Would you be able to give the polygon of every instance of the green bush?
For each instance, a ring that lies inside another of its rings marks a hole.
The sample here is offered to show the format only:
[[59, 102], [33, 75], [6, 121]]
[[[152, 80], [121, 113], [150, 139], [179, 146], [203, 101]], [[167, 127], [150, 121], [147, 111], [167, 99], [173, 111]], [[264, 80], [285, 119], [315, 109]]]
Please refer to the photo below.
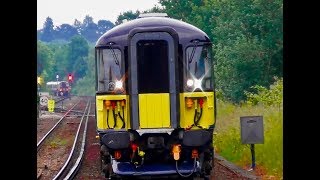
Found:
[[282, 104], [283, 98], [283, 80], [284, 79], [275, 77], [275, 82], [271, 85], [269, 89], [259, 85], [252, 86], [251, 89], [253, 89], [256, 93], [246, 91], [244, 92], [247, 97], [247, 103], [250, 104], [256, 105], [260, 103], [266, 105], [276, 105], [280, 106]]
[[228, 160], [241, 167], [250, 167], [251, 163], [251, 157], [250, 146], [241, 143], [240, 128], [240, 117], [245, 116], [263, 116], [264, 136], [264, 144], [255, 144], [255, 149], [256, 165], [265, 170], [268, 176], [274, 176], [280, 179], [283, 177], [283, 112], [282, 101], [283, 79], [279, 79], [268, 89], [258, 86], [253, 87], [257, 90], [257, 93], [247, 93], [248, 99], [247, 101], [240, 105], [236, 105], [229, 102], [218, 100], [217, 103], [217, 119], [214, 140], [214, 145], [216, 152]]

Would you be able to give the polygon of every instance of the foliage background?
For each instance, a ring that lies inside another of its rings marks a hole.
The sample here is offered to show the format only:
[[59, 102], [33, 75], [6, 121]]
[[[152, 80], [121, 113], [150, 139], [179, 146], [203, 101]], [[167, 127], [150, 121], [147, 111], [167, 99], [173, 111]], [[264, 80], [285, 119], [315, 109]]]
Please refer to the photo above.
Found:
[[[206, 32], [215, 45], [213, 46], [215, 65], [216, 88], [224, 99], [236, 103], [246, 100], [246, 96], [245, 92], [251, 93], [255, 93], [257, 89], [251, 89], [252, 86], [268, 87], [275, 82], [274, 77], [283, 77], [283, 2], [280, 0], [244, 0], [232, 1], [226, 0], [222, 1], [218, 0], [193, 0], [189, 1], [167, 0], [159, 0], [161, 7], [155, 6], [151, 9], [143, 12], [165, 12], [171, 17], [190, 23]], [[38, 66], [37, 73], [42, 76], [48, 81], [53, 79], [57, 73], [65, 77], [67, 73], [74, 72], [76, 83], [79, 79], [84, 83], [90, 84], [82, 84], [82, 88], [94, 86], [94, 79], [90, 76], [83, 79], [89, 72], [94, 70], [92, 64], [88, 61], [94, 61], [92, 54], [94, 44], [102, 34], [114, 27], [122, 23], [124, 19], [131, 20], [136, 18], [141, 12], [137, 11], [122, 12], [119, 16], [115, 24], [107, 20], [99, 20], [97, 24], [93, 23], [93, 18], [87, 15], [82, 22], [76, 19], [73, 25], [65, 24], [54, 27], [52, 18], [48, 17], [44, 23], [43, 29], [38, 31]], [[93, 91], [82, 90], [77, 86], [78, 92], [93, 94]]]

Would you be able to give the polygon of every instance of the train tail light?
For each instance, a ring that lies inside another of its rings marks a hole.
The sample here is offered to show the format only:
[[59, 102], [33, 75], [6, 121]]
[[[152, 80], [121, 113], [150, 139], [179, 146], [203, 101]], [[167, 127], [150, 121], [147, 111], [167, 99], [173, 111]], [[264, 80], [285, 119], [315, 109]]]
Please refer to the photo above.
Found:
[[197, 149], [193, 149], [192, 152], [192, 153], [191, 157], [194, 158], [199, 158], [199, 154]]
[[111, 106], [113, 111], [116, 107], [116, 101], [111, 101]]
[[131, 147], [132, 151], [135, 152], [137, 151], [138, 145], [133, 143], [132, 142]]
[[121, 102], [121, 106], [124, 107], [125, 105], [125, 100], [122, 100]]
[[203, 98], [199, 98], [199, 104], [200, 108], [203, 108], [203, 104], [204, 102]]
[[106, 109], [108, 109], [109, 110], [111, 105], [111, 101], [109, 100], [107, 100], [103, 103], [105, 103]]
[[121, 157], [121, 151], [117, 150], [116, 150], [114, 154], [115, 158], [115, 159], [119, 160]]
[[174, 159], [175, 160], [179, 160], [180, 159], [181, 145], [179, 144], [175, 144], [177, 145], [173, 145], [172, 152]]
[[192, 98], [187, 98], [186, 101], [186, 105], [189, 109], [190, 108], [193, 106], [193, 102]]

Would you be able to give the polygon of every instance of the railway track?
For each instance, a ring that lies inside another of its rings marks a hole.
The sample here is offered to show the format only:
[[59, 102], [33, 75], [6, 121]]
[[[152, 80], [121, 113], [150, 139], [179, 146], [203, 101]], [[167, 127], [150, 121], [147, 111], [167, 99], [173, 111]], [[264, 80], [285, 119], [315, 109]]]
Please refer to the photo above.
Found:
[[[95, 138], [96, 134], [96, 121], [94, 118], [95, 111], [94, 98], [91, 97], [91, 102], [88, 104], [84, 101], [89, 97], [78, 97], [74, 96], [71, 101], [67, 100], [65, 104], [68, 108], [63, 112], [45, 113], [48, 115], [43, 115], [41, 122], [47, 124], [51, 121], [56, 123], [61, 120], [60, 125], [58, 124], [56, 128], [63, 127], [67, 129], [62, 133], [58, 133], [54, 130], [46, 136], [52, 140], [43, 142], [39, 151], [47, 151], [46, 154], [38, 155], [38, 161], [42, 161], [44, 163], [37, 162], [38, 174], [37, 172], [38, 179], [87, 179], [105, 179], [101, 173], [100, 152], [99, 141]], [[214, 170], [210, 180], [248, 179], [260, 179], [262, 178], [229, 162], [217, 154], [216, 153], [213, 166]], [[76, 133], [79, 128], [78, 141], [70, 140], [71, 138], [75, 139]], [[48, 133], [54, 125], [53, 123], [47, 130], [42, 130]], [[59, 137], [61, 139], [69, 139], [68, 143], [63, 141], [58, 141]], [[82, 105], [80, 104], [72, 108], [78, 101], [82, 101]], [[38, 142], [42, 139], [44, 135], [39, 134]], [[59, 177], [53, 177], [61, 171]], [[70, 154], [73, 146], [74, 151], [72, 155]], [[69, 131], [74, 131], [71, 135]], [[69, 158], [69, 163], [66, 162]], [[63, 120], [60, 119], [64, 116]], [[92, 102], [91, 109], [90, 104]], [[53, 119], [54, 116], [57, 119]], [[51, 172], [51, 177], [49, 174]]]
[[37, 144], [37, 151], [39, 150], [43, 142], [47, 139], [48, 139], [48, 138], [52, 131], [56, 129], [56, 128], [61, 122], [62, 121], [64, 120], [66, 116], [70, 114], [71, 110], [73, 110], [75, 106], [79, 104], [80, 102], [80, 101], [78, 102], [69, 109], [60, 119], [51, 129], [47, 132]]
[[[86, 136], [87, 124], [92, 102], [87, 99], [85, 104], [85, 101], [80, 101], [68, 110], [47, 134], [38, 142], [37, 147], [37, 179], [68, 179], [73, 177], [76, 173], [81, 163], [84, 152], [85, 140]], [[75, 115], [71, 115], [74, 111], [83, 112], [81, 116]]]
[[66, 99], [70, 99], [71, 97], [72, 96], [68, 97], [70, 96], [66, 97], [64, 96], [62, 97], [55, 97], [54, 99], [56, 103], [62, 102], [62, 101]]

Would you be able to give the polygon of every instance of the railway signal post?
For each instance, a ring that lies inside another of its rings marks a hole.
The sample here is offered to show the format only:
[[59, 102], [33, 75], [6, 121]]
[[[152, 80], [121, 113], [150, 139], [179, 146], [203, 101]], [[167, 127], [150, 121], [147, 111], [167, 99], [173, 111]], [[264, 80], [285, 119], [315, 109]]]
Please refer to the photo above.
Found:
[[261, 116], [246, 116], [244, 117], [240, 117], [241, 138], [242, 144], [250, 144], [251, 155], [252, 161], [251, 169], [248, 170], [250, 171], [255, 169], [255, 153], [254, 144], [263, 144], [264, 142], [263, 120], [263, 117]]
[[38, 75], [37, 79], [37, 83], [38, 91], [40, 91], [41, 83], [42, 85], [43, 80], [40, 75], [39, 77]]
[[[37, 92], [37, 110], [38, 108], [37, 115], [38, 119], [41, 114], [41, 109], [39, 104], [40, 102], [40, 97], [38, 96], [40, 96]], [[37, 88], [38, 92], [40, 92], [40, 88], [43, 81], [44, 80], [40, 77], [42, 76], [38, 76], [37, 79]]]
[[68, 74], [68, 79], [69, 83], [73, 82], [73, 78], [72, 74]]

